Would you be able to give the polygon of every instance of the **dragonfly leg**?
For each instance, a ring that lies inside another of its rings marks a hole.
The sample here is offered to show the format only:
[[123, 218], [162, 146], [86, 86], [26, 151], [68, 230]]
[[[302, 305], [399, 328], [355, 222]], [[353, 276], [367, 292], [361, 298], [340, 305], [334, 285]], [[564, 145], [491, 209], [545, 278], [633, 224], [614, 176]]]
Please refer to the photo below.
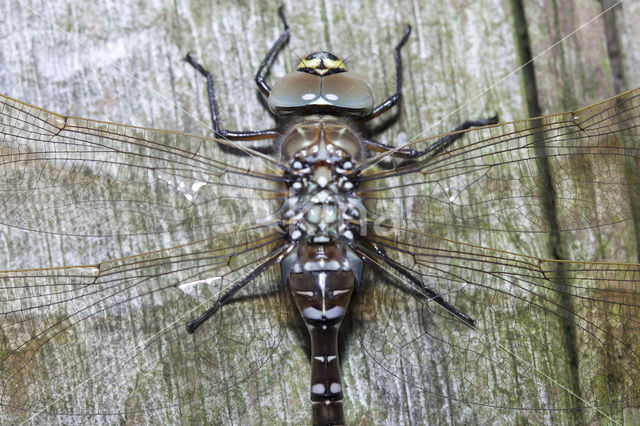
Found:
[[[410, 148], [398, 148], [373, 140], [364, 140], [363, 143], [370, 149], [377, 152], [387, 152], [392, 151], [391, 155], [397, 157], [409, 159], [415, 159], [428, 154], [432, 157], [436, 156], [454, 142], [464, 135], [464, 133], [457, 133], [444, 136], [422, 151], [418, 151]], [[479, 127], [498, 123], [498, 117], [494, 116], [486, 119], [471, 121], [466, 121], [454, 129], [452, 132], [466, 130], [472, 127]]]
[[406, 42], [411, 32], [412, 27], [408, 24], [402, 38], [395, 48], [394, 52], [394, 56], [396, 68], [396, 92], [382, 103], [377, 106], [366, 116], [360, 119], [361, 122], [366, 122], [387, 111], [397, 104], [401, 96], [402, 88], [402, 62], [400, 50]]
[[214, 127], [214, 133], [216, 137], [232, 140], [254, 140], [275, 138], [281, 135], [276, 129], [271, 129], [255, 131], [232, 131], [220, 128], [218, 114], [216, 104], [215, 95], [211, 73], [207, 70], [189, 54], [187, 54], [185, 60], [207, 79], [207, 87], [212, 123]]
[[[471, 327], [475, 327], [475, 320], [467, 315], [461, 312], [452, 305], [447, 302], [435, 291], [424, 284], [422, 280], [415, 276], [405, 267], [389, 257], [386, 253], [383, 247], [380, 247], [369, 240], [365, 238], [361, 238], [355, 243], [353, 248], [359, 253], [370, 259], [376, 258], [379, 259], [408, 279], [411, 283], [427, 301], [432, 301], [436, 302], [455, 317]], [[366, 246], [360, 243], [364, 241]]]
[[246, 285], [252, 281], [270, 267], [280, 261], [282, 257], [281, 255], [286, 252], [290, 247], [290, 245], [284, 245], [268, 256], [268, 259], [257, 267], [241, 280], [219, 297], [215, 303], [200, 316], [187, 324], [187, 329], [188, 333], [194, 333], [198, 327], [211, 317], [221, 308], [230, 301], [234, 294], [241, 290]]
[[264, 78], [265, 75], [269, 70], [272, 60], [282, 46], [288, 39], [290, 35], [290, 30], [284, 14], [284, 6], [279, 6], [278, 13], [284, 26], [284, 30], [272, 46], [260, 65], [255, 77], [255, 81], [258, 87], [263, 94], [268, 97], [270, 94], [270, 88]]
[[400, 148], [396, 149], [392, 146], [373, 140], [363, 140], [363, 143], [370, 149], [377, 152], [384, 152], [393, 151], [392, 155], [397, 157], [408, 158], [414, 158], [416, 154], [416, 150], [405, 148]]
[[[410, 158], [418, 158], [428, 154], [432, 157], [435, 157], [457, 140], [462, 137], [465, 133], [459, 133], [455, 134], [450, 134], [441, 138], [429, 146], [425, 150], [419, 151], [414, 151], [414, 155]], [[465, 121], [453, 130], [452, 132], [466, 130], [472, 127], [480, 127], [498, 123], [498, 115], [484, 119], [472, 121]]]

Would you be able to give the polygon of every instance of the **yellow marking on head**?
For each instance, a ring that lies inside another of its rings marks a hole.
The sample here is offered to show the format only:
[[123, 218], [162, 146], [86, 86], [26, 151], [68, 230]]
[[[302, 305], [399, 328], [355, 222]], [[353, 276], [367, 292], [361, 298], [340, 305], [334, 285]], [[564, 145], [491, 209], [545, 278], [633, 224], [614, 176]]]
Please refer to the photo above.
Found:
[[332, 74], [346, 71], [346, 66], [343, 60], [328, 52], [319, 51], [311, 54], [300, 60], [297, 67], [297, 70], [322, 76], [328, 74]]
[[303, 57], [298, 64], [297, 69], [306, 68], [312, 69], [316, 69], [320, 66], [322, 61], [320, 59], [314, 58], [310, 59], [304, 58]]

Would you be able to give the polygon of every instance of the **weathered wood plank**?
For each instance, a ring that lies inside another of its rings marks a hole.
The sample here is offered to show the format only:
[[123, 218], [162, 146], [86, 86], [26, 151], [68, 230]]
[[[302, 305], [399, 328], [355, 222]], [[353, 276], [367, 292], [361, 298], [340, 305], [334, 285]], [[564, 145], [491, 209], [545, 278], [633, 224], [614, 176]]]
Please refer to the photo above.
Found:
[[[269, 128], [274, 120], [263, 110], [252, 79], [261, 58], [282, 29], [276, 13], [279, 1], [222, 2], [214, 4], [196, 1], [115, 3], [68, 1], [64, 2], [4, 3], [0, 7], [0, 92], [59, 113], [210, 136], [204, 80], [181, 59], [189, 51], [213, 72], [223, 125], [231, 129]], [[498, 113], [502, 121], [525, 118], [522, 83], [517, 72], [518, 64], [509, 2], [496, 0], [439, 2], [357, 0], [341, 2], [302, 1], [284, 3], [293, 36], [272, 67], [271, 80], [294, 68], [295, 58], [316, 49], [327, 49], [349, 60], [349, 68], [369, 81], [378, 101], [394, 91], [392, 51], [408, 22], [415, 28], [403, 54], [405, 62], [405, 92], [401, 115], [379, 138], [388, 143], [445, 132], [464, 120]], [[309, 418], [307, 340], [294, 319], [289, 319], [284, 337], [276, 352], [251, 380], [210, 405], [178, 407], [156, 412], [99, 417], [96, 421], [140, 423], [304, 423]], [[407, 368], [407, 377], [396, 377], [360, 351], [359, 342], [345, 340], [342, 365], [346, 395], [345, 408], [349, 424], [402, 424], [517, 421], [508, 410], [484, 407], [461, 412], [406, 382], [430, 382], [436, 368], [419, 372]], [[544, 114], [586, 105], [614, 94], [603, 23], [597, 20], [534, 62]], [[107, 246], [100, 239], [70, 242], [55, 236], [27, 236], [18, 231], [1, 228], [0, 252], [9, 253], [8, 268], [87, 264], [184, 243], [147, 238], [122, 239]], [[568, 3], [544, 0], [526, 3], [534, 57], [599, 12], [598, 3], [582, 1]], [[632, 17], [638, 14], [638, 5], [625, 2], [617, 13], [627, 89], [640, 84], [636, 57], [639, 40]], [[545, 235], [526, 236], [516, 241], [462, 231], [457, 235], [462, 241], [545, 257], [549, 255]], [[167, 323], [152, 316], [173, 314], [160, 308], [141, 313], [142, 324]], [[133, 330], [114, 330], [113, 338], [143, 340], [145, 334]], [[172, 400], [164, 393], [136, 396], [158, 400], [158, 406]], [[591, 236], [584, 236], [571, 251], [578, 256]], [[181, 365], [179, 353], [162, 365]], [[354, 324], [346, 324], [346, 334], [355, 339]], [[514, 399], [528, 388], [512, 389]], [[185, 239], [206, 237], [195, 231]], [[619, 259], [620, 250], [614, 250], [610, 257]], [[73, 422], [65, 417], [48, 421]], [[235, 310], [239, 322], [243, 313]], [[546, 354], [538, 354], [543, 364]]]

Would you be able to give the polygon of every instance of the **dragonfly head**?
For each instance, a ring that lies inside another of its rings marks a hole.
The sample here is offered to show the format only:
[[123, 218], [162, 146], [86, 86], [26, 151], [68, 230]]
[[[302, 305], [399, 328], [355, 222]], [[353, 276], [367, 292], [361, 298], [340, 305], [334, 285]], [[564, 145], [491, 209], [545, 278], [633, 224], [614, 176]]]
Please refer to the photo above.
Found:
[[318, 51], [306, 56], [300, 60], [295, 71], [286, 75], [277, 81], [271, 91], [268, 101], [269, 108], [276, 115], [302, 114], [306, 115], [320, 113], [345, 115], [358, 117], [366, 115], [373, 109], [373, 96], [370, 88], [361, 78], [347, 71], [344, 61], [331, 53], [323, 51]]

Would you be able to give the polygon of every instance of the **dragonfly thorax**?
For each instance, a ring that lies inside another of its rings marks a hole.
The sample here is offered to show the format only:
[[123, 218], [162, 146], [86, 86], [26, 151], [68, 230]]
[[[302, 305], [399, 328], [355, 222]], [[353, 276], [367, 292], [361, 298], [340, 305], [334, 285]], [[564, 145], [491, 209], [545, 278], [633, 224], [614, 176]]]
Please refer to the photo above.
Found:
[[359, 219], [363, 217], [364, 207], [360, 198], [356, 193], [357, 185], [355, 162], [360, 156], [359, 138], [342, 122], [332, 117], [314, 116], [315, 120], [306, 120], [292, 128], [284, 139], [281, 151], [283, 159], [289, 159], [289, 194], [283, 205], [282, 226], [293, 241], [309, 241], [315, 243], [327, 243], [333, 241], [351, 241], [359, 230]]

